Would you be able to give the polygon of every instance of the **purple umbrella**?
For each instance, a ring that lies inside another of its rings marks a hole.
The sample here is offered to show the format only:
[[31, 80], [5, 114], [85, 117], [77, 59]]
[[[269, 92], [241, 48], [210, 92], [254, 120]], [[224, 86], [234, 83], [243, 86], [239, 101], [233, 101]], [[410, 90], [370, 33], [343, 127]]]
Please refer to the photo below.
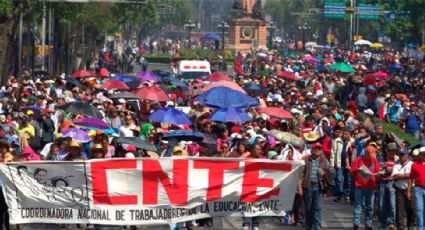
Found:
[[151, 72], [147, 71], [146, 72], [142, 72], [136, 75], [137, 78], [143, 81], [149, 81], [158, 82], [159, 80], [156, 76], [156, 75]]
[[77, 128], [71, 128], [66, 130], [62, 133], [63, 138], [64, 137], [69, 137], [78, 142], [85, 143], [91, 141], [91, 139], [86, 132]]
[[88, 127], [100, 129], [108, 129], [110, 128], [108, 124], [101, 120], [96, 118], [81, 118], [73, 121], [74, 124], [76, 125]]

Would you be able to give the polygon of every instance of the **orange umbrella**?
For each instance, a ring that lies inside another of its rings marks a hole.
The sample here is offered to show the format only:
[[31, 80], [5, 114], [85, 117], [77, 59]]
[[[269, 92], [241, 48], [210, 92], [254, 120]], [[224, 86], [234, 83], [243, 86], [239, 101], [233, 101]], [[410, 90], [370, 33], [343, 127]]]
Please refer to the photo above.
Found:
[[142, 88], [141, 88], [134, 91], [135, 95], [136, 95], [141, 99], [145, 100], [158, 101], [164, 101], [164, 102], [169, 100], [168, 95], [161, 89], [157, 87], [153, 87], [147, 86]]
[[243, 93], [246, 94], [245, 90], [239, 86], [239, 85], [234, 82], [230, 81], [216, 81], [218, 82], [213, 82], [206, 85], [199, 91], [204, 92], [213, 88], [218, 87], [220, 86], [229, 88]]

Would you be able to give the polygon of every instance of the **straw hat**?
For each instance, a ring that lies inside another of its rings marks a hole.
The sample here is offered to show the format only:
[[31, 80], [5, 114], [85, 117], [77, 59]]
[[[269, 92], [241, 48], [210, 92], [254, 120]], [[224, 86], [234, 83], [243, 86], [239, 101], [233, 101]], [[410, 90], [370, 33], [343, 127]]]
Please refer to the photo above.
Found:
[[304, 133], [303, 135], [305, 140], [311, 142], [313, 142], [319, 139], [320, 138], [320, 134], [316, 133], [318, 132], [311, 131], [308, 133]]
[[76, 142], [78, 141], [72, 140], [69, 146], [69, 147], [80, 148], [81, 148], [81, 147], [80, 143]]

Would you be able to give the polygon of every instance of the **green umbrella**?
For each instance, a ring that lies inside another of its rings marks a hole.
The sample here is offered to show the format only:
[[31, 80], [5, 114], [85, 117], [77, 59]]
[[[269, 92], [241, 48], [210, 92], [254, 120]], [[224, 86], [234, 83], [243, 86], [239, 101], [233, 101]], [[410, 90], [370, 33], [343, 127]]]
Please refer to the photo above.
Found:
[[338, 63], [336, 63], [330, 66], [331, 69], [338, 70], [342, 72], [353, 73], [355, 72], [354, 68], [350, 65], [346, 63], [340, 62]]

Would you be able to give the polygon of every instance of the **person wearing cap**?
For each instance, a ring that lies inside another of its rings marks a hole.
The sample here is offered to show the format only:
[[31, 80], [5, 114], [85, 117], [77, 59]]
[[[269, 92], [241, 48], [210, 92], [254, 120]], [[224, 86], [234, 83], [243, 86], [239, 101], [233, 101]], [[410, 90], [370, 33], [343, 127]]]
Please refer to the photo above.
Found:
[[[394, 181], [394, 185], [396, 197], [396, 217], [397, 229], [403, 229], [406, 227], [410, 229], [413, 227], [415, 221], [415, 217], [414, 202], [408, 201], [407, 196], [408, 181], [411, 171], [411, 167], [413, 163], [409, 158], [409, 151], [405, 149], [400, 149], [397, 153], [399, 159], [395, 164], [392, 171], [391, 175]], [[407, 219], [406, 226], [405, 225], [405, 216]]]
[[322, 215], [323, 199], [325, 187], [324, 182], [324, 177], [326, 172], [329, 168], [329, 163], [323, 155], [322, 150], [322, 144], [318, 142], [311, 145], [311, 155], [305, 158], [305, 166], [303, 171], [299, 178], [298, 189], [298, 194], [303, 197], [305, 208], [305, 225], [306, 229], [314, 229], [316, 230], [321, 229]]
[[354, 179], [354, 195], [355, 205], [353, 221], [354, 229], [359, 229], [360, 222], [360, 218], [362, 213], [363, 205], [365, 208], [365, 224], [367, 230], [372, 230], [373, 214], [374, 200], [374, 196], [376, 185], [376, 176], [371, 176], [370, 178], [366, 178], [360, 173], [361, 169], [366, 168], [372, 173], [376, 173], [380, 172], [380, 164], [376, 157], [376, 150], [374, 146], [369, 145], [365, 147], [365, 152], [364, 156], [357, 156], [354, 160], [350, 172]]
[[383, 167], [386, 173], [380, 178], [379, 189], [380, 189], [379, 196], [379, 205], [380, 221], [383, 226], [389, 229], [395, 229], [395, 203], [396, 201], [394, 185], [394, 181], [391, 175], [393, 168], [395, 164], [395, 156], [398, 151], [398, 147], [396, 143], [392, 142], [386, 145], [386, 151], [384, 155], [384, 162]]
[[410, 201], [416, 204], [415, 208], [416, 212], [416, 223], [419, 230], [424, 230], [425, 225], [424, 220], [425, 222], [425, 212], [424, 208], [425, 204], [425, 147], [421, 147], [415, 161], [412, 165], [409, 177], [408, 188], [407, 196]]
[[34, 128], [30, 123], [27, 116], [23, 116], [22, 118], [18, 120], [19, 124], [17, 128], [18, 136], [19, 134], [19, 143], [20, 143], [22, 150], [25, 146], [29, 146], [29, 142], [30, 144], [32, 139], [35, 135], [35, 131]]
[[45, 146], [48, 143], [50, 143], [54, 141], [54, 134], [55, 128], [53, 120], [51, 118], [51, 111], [47, 108], [41, 111], [41, 125], [40, 123], [41, 129], [41, 142], [42, 142], [41, 146]]
[[419, 135], [422, 122], [423, 124], [422, 114], [417, 110], [416, 105], [414, 102], [410, 103], [410, 107], [404, 108], [402, 113], [400, 116], [400, 120], [404, 123], [405, 131], [405, 132], [414, 136], [416, 137], [414, 138], [419, 138]]

